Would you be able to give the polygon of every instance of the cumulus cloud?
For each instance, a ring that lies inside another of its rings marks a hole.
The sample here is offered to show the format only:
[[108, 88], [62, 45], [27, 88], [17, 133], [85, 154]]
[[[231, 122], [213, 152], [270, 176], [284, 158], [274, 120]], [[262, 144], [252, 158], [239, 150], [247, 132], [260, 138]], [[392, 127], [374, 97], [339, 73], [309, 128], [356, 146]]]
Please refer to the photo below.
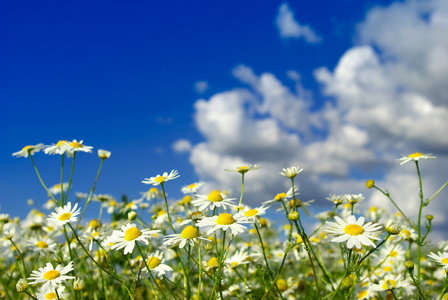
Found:
[[202, 94], [207, 90], [209, 86], [207, 82], [205, 81], [199, 81], [195, 83], [194, 86], [195, 89], [198, 94]]
[[289, 38], [295, 38], [297, 39], [303, 37], [307, 42], [312, 43], [317, 43], [321, 41], [321, 38], [308, 26], [300, 25], [294, 18], [294, 14], [286, 3], [279, 6], [279, 12], [276, 19], [276, 23], [280, 33], [281, 37], [286, 39]]
[[[364, 22], [357, 27], [357, 44], [343, 54], [333, 70], [323, 67], [317, 68], [313, 74], [322, 87], [322, 93], [332, 99], [318, 110], [311, 109], [312, 95], [301, 85], [299, 73], [289, 72], [289, 78], [295, 78], [295, 88], [290, 88], [269, 71], [258, 75], [249, 66], [239, 65], [233, 71], [233, 75], [246, 88], [237, 88], [214, 94], [208, 99], [198, 99], [195, 104], [195, 122], [205, 141], [191, 147], [190, 161], [199, 176], [210, 183], [209, 187], [239, 191], [240, 175], [227, 173], [222, 169], [256, 163], [263, 169], [248, 172], [245, 188], [249, 203], [256, 205], [287, 189], [290, 182], [277, 173], [284, 167], [299, 165], [305, 169], [297, 178], [301, 200], [317, 199], [315, 206], [324, 205], [327, 194], [365, 193], [368, 199], [362, 205], [376, 205], [394, 209], [385, 197], [377, 192], [365, 189], [365, 180], [372, 176], [378, 184], [388, 190], [409, 217], [415, 217], [418, 200], [418, 183], [414, 166], [408, 164], [401, 166], [395, 161], [400, 155], [416, 152], [433, 153], [438, 157], [437, 161], [422, 161], [425, 197], [430, 197], [447, 179], [442, 166], [448, 164], [448, 134], [448, 91], [444, 79], [448, 78], [448, 36], [441, 33], [448, 31], [448, 23], [444, 17], [448, 15], [448, 6], [442, 1], [406, 1], [369, 11]], [[437, 198], [425, 211], [434, 214], [436, 223], [445, 225], [448, 220], [443, 216], [448, 212]], [[438, 197], [446, 197], [448, 192], [444, 191]], [[291, 12], [289, 18], [294, 20]]]
[[180, 139], [173, 143], [172, 148], [175, 152], [179, 153], [183, 153], [190, 152], [192, 148], [192, 145], [190, 141], [185, 139]]

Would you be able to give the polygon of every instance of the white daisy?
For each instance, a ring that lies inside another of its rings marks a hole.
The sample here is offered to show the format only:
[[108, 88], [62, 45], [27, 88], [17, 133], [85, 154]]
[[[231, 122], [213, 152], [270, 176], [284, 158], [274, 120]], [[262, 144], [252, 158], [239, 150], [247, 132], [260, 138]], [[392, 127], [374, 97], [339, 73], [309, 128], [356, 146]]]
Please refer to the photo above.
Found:
[[224, 169], [225, 171], [230, 172], [237, 172], [243, 174], [244, 174], [252, 170], [260, 169], [261, 167], [256, 164], [254, 165], [247, 165], [240, 166], [235, 169]]
[[341, 235], [332, 239], [331, 242], [343, 242], [347, 241], [347, 248], [352, 249], [354, 246], [359, 249], [361, 248], [361, 244], [369, 246], [376, 247], [376, 246], [371, 239], [378, 240], [380, 239], [371, 233], [378, 231], [381, 227], [380, 225], [369, 222], [364, 225], [365, 217], [360, 217], [357, 221], [355, 216], [351, 215], [346, 218], [346, 222], [337, 216], [334, 217], [337, 223], [329, 222], [327, 221], [328, 226], [325, 230], [330, 234]]
[[[65, 299], [65, 288], [64, 286], [60, 286], [55, 290], [54, 288], [50, 288], [46, 290], [38, 292], [36, 292], [35, 296], [36, 296], [38, 300], [54, 300], [58, 299], [58, 294], [60, 299]], [[57, 294], [56, 292], [57, 290]]]
[[244, 211], [240, 211], [236, 214], [238, 215], [242, 215], [249, 221], [254, 223], [258, 216], [264, 215], [269, 207], [266, 207], [262, 205], [263, 206], [257, 207], [259, 208], [248, 209]]
[[[269, 200], [262, 203], [264, 206], [270, 205], [276, 202], [279, 202], [284, 201], [286, 204], [286, 200], [293, 197], [293, 191], [292, 187], [285, 193], [280, 193], [275, 196], [274, 199]], [[297, 190], [296, 188], [295, 193]], [[297, 196], [297, 193], [296, 194]]]
[[112, 196], [108, 194], [96, 194], [98, 195], [94, 195], [92, 199], [94, 201], [102, 202], [104, 203], [112, 201], [116, 201], [116, 199]]
[[421, 159], [433, 159], [437, 158], [430, 153], [428, 154], [423, 154], [418, 152], [414, 152], [416, 153], [410, 154], [407, 156], [402, 155], [402, 157], [396, 160], [400, 162], [400, 165], [402, 165], [410, 161], [417, 161]]
[[216, 207], [222, 207], [223, 209], [227, 209], [227, 206], [234, 206], [236, 205], [232, 202], [237, 198], [230, 198], [225, 194], [223, 194], [216, 190], [214, 190], [209, 193], [209, 195], [197, 195], [197, 199], [196, 199], [191, 202], [194, 206], [198, 206], [198, 210], [202, 211], [203, 210], [207, 208], [211, 209], [212, 210]]
[[179, 245], [179, 248], [183, 248], [187, 243], [191, 246], [193, 247], [196, 242], [196, 244], [199, 242], [198, 239], [205, 240], [203, 241], [211, 242], [211, 241], [205, 238], [201, 237], [201, 236], [198, 230], [193, 226], [189, 225], [184, 228], [180, 234], [174, 234], [166, 236], [165, 236], [163, 245], [166, 246], [170, 246]]
[[65, 275], [73, 270], [73, 262], [71, 261], [67, 266], [63, 267], [59, 265], [54, 269], [52, 264], [48, 262], [44, 268], [38, 268], [38, 271], [33, 270], [28, 280], [35, 280], [28, 284], [33, 284], [44, 283], [40, 290], [43, 291], [47, 290], [49, 288], [57, 289], [60, 284], [64, 281], [71, 279], [75, 279], [75, 276], [69, 276]]
[[442, 252], [438, 251], [436, 255], [433, 251], [429, 254], [428, 255], [429, 258], [434, 261], [440, 265], [442, 265], [445, 270], [448, 270], [448, 252]]
[[411, 285], [411, 283], [407, 280], [403, 280], [403, 278], [401, 274], [400, 274], [396, 276], [392, 275], [387, 275], [381, 280], [380, 280], [378, 284], [373, 284], [371, 288], [371, 290], [376, 291], [385, 291], [400, 288], [407, 287]]
[[71, 157], [76, 152], [82, 151], [83, 152], [91, 153], [93, 148], [94, 147], [83, 145], [83, 140], [82, 140], [78, 142], [77, 140], [73, 140], [72, 142], [68, 143], [67, 149], [66, 153], [67, 157]]
[[233, 235], [236, 235], [245, 231], [243, 230], [248, 228], [240, 224], [248, 223], [247, 218], [242, 215], [237, 214], [233, 216], [228, 213], [222, 213], [218, 215], [220, 216], [215, 216], [203, 218], [202, 220], [198, 221], [196, 225], [200, 227], [214, 226], [206, 234], [209, 235], [217, 230], [221, 229], [225, 231], [230, 229]]
[[50, 224], [57, 226], [61, 226], [67, 223], [71, 222], [75, 222], [77, 221], [77, 217], [76, 216], [80, 214], [81, 207], [77, 209], [78, 204], [76, 202], [72, 209], [71, 204], [71, 202], [68, 202], [63, 208], [59, 207], [55, 208], [56, 212], [52, 212], [47, 220]]
[[282, 172], [280, 172], [278, 173], [284, 176], [289, 178], [293, 178], [299, 173], [304, 170], [301, 168], [297, 166], [298, 167], [283, 168]]
[[47, 154], [56, 154], [63, 155], [68, 149], [68, 141], [66, 140], [61, 140], [56, 143], [57, 144], [52, 144], [51, 146], [47, 146], [44, 150], [44, 153]]
[[156, 187], [152, 187], [146, 192], [141, 193], [143, 198], [145, 198], [149, 201], [153, 199], [162, 199], [163, 197], [163, 192], [158, 190]]
[[181, 191], [185, 194], [192, 194], [198, 192], [198, 191], [205, 183], [201, 181], [199, 181], [186, 186], [182, 187]]
[[118, 250], [124, 248], [124, 253], [125, 255], [132, 252], [134, 248], [137, 241], [140, 241], [148, 245], [148, 239], [152, 238], [152, 234], [160, 232], [160, 230], [153, 230], [143, 229], [141, 230], [137, 228], [135, 224], [129, 223], [121, 226], [121, 230], [114, 230], [111, 237], [107, 241], [113, 243], [112, 250], [114, 249]]
[[338, 195], [332, 194], [334, 195], [329, 195], [331, 196], [326, 198], [327, 200], [332, 202], [333, 204], [338, 205], [342, 204], [344, 201], [344, 196], [340, 195]]
[[98, 157], [101, 159], [107, 159], [111, 156], [111, 152], [109, 151], [104, 150], [102, 149], [98, 149]]
[[178, 178], [181, 175], [178, 175], [178, 171], [176, 170], [172, 170], [168, 176], [168, 173], [164, 171], [163, 175], [158, 175], [154, 177], [146, 178], [142, 181], [142, 183], [149, 184], [153, 184], [151, 185], [156, 186], [162, 183]]
[[12, 156], [23, 157], [28, 157], [28, 155], [32, 155], [37, 152], [38, 152], [44, 148], [46, 147], [41, 143], [40, 143], [36, 145], [28, 145], [24, 147], [19, 151], [12, 154]]
[[344, 197], [345, 202], [353, 204], [355, 203], [362, 202], [360, 201], [364, 200], [364, 196], [361, 194], [346, 194], [342, 197]]
[[238, 266], [238, 265], [247, 264], [252, 260], [252, 258], [246, 251], [245, 253], [246, 247], [243, 247], [243, 248], [235, 252], [235, 254], [225, 260], [225, 262], [230, 268], [234, 268]]
[[38, 238], [40, 239], [34, 238], [30, 238], [27, 242], [27, 247], [36, 252], [46, 253], [49, 252], [56, 252], [56, 248], [57, 246], [56, 242], [48, 238]]
[[[149, 254], [145, 261], [148, 268], [154, 276], [156, 276], [160, 279], [162, 279], [165, 273], [165, 272], [169, 272], [174, 270], [163, 262], [165, 261], [165, 260], [162, 254], [158, 251], [155, 252], [150, 254]], [[148, 273], [148, 271], [146, 267], [144, 267], [143, 270], [144, 273]]]
[[[59, 183], [57, 183], [47, 190], [53, 195], [56, 195], [61, 193], [61, 184]], [[64, 183], [63, 182], [62, 187], [63, 192], [65, 192], [66, 191], [68, 187], [68, 183]]]

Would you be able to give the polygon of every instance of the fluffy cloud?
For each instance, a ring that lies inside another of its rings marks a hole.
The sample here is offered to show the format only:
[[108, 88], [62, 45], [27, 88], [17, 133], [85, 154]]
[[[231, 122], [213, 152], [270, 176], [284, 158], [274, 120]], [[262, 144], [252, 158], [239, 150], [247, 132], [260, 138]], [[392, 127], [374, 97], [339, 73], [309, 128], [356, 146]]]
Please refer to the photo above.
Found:
[[321, 38], [317, 35], [314, 32], [309, 26], [305, 26], [301, 25], [294, 19], [294, 15], [287, 4], [282, 4], [279, 8], [279, 12], [276, 19], [276, 23], [280, 33], [281, 37], [286, 39], [289, 38], [297, 38], [303, 37], [307, 42], [312, 43], [317, 43], [321, 41]]
[[[300, 84], [300, 73], [288, 71], [288, 76], [297, 83], [293, 90], [271, 73], [255, 74], [251, 68], [243, 65], [235, 67], [232, 74], [247, 88], [238, 88], [214, 94], [208, 99], [199, 99], [195, 104], [195, 121], [198, 129], [204, 137], [204, 142], [194, 145], [191, 151], [190, 160], [197, 174], [215, 188], [231, 189], [239, 194], [240, 177], [238, 173], [228, 174], [222, 170], [250, 163], [259, 163], [263, 168], [247, 174], [247, 190], [249, 203], [256, 205], [287, 189], [290, 182], [277, 173], [284, 167], [299, 165], [305, 169], [297, 178], [302, 200], [317, 199], [316, 206], [325, 205], [324, 198], [330, 193], [365, 193], [369, 199], [362, 205], [380, 205], [393, 209], [387, 199], [377, 192], [365, 190], [365, 179], [376, 174], [375, 179], [378, 184], [388, 190], [409, 217], [415, 217], [418, 204], [418, 183], [414, 165], [408, 164], [401, 166], [395, 161], [400, 153], [408, 154], [416, 151], [438, 155], [438, 161], [423, 161], [421, 165], [424, 182], [425, 197], [430, 197], [447, 179], [440, 166], [448, 163], [447, 151], [448, 141], [448, 89], [444, 79], [448, 78], [448, 37], [442, 33], [448, 31], [448, 6], [442, 1], [407, 1], [369, 11], [364, 22], [357, 27], [357, 44], [342, 56], [334, 70], [322, 67], [315, 70], [315, 78], [322, 86], [322, 93], [332, 99], [318, 111], [310, 110], [312, 99], [309, 92]], [[425, 212], [434, 214], [436, 223], [447, 222], [444, 216], [447, 211], [439, 199], [435, 199]], [[295, 21], [287, 5], [282, 5], [279, 16], [286, 20]], [[438, 198], [448, 195], [445, 190]]]
[[173, 143], [172, 148], [175, 152], [179, 153], [183, 153], [190, 152], [192, 148], [192, 145], [190, 141], [185, 139], [180, 139]]

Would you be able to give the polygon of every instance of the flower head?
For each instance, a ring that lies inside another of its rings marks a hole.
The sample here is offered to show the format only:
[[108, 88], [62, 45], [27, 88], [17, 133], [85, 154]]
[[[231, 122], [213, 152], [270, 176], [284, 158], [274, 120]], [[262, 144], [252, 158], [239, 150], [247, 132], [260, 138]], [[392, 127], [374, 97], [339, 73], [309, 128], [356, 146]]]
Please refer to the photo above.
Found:
[[72, 209], [71, 202], [68, 202], [63, 208], [59, 207], [55, 208], [56, 212], [52, 212], [47, 220], [50, 224], [58, 226], [61, 226], [67, 223], [71, 222], [75, 222], [77, 221], [77, 217], [76, 216], [80, 214], [80, 213], [81, 208], [76, 209], [78, 204], [76, 202]]
[[32, 284], [45, 283], [41, 288], [41, 292], [47, 290], [48, 288], [57, 289], [60, 284], [64, 281], [69, 279], [73, 279], [76, 277], [64, 275], [73, 270], [73, 262], [71, 261], [68, 265], [64, 267], [62, 265], [58, 265], [55, 269], [49, 261], [44, 268], [38, 268], [38, 271], [33, 270], [28, 280], [34, 280], [28, 284]]
[[282, 172], [278, 173], [284, 176], [289, 178], [293, 178], [299, 173], [304, 170], [302, 169], [304, 168], [300, 168], [297, 166], [298, 167], [283, 168]]
[[83, 140], [82, 140], [78, 142], [77, 140], [73, 140], [72, 142], [68, 142], [67, 145], [67, 149], [66, 153], [67, 157], [71, 157], [76, 152], [80, 152], [78, 151], [89, 153], [91, 153], [93, 148], [94, 147], [83, 145]]
[[28, 145], [24, 147], [19, 151], [12, 154], [12, 156], [23, 157], [28, 157], [28, 155], [32, 155], [37, 152], [38, 152], [44, 148], [46, 147], [41, 143], [40, 143], [36, 145]]
[[252, 170], [260, 169], [261, 167], [256, 164], [254, 165], [247, 165], [240, 166], [235, 169], [224, 169], [225, 171], [230, 172], [237, 172], [243, 174], [244, 174]]
[[104, 149], [99, 149], [98, 152], [98, 157], [101, 159], [107, 159], [111, 156], [111, 152], [110, 151], [102, 150]]
[[354, 246], [359, 249], [361, 248], [361, 244], [374, 247], [376, 246], [371, 239], [378, 240], [380, 239], [373, 235], [373, 233], [381, 228], [381, 226], [377, 224], [370, 222], [364, 224], [365, 218], [361, 216], [357, 221], [355, 216], [351, 215], [346, 218], [346, 222], [337, 216], [334, 217], [337, 223], [331, 222], [327, 222], [328, 226], [326, 229], [327, 232], [332, 234], [339, 235], [339, 236], [332, 239], [331, 242], [343, 242], [347, 241], [347, 248], [352, 249]]
[[146, 184], [151, 184], [154, 186], [156, 186], [168, 181], [171, 180], [178, 178], [181, 175], [178, 175], [178, 171], [176, 170], [172, 170], [168, 176], [168, 172], [164, 172], [163, 175], [159, 175], [159, 173], [157, 176], [148, 178], [145, 178], [142, 182]]
[[181, 191], [185, 194], [192, 194], [198, 192], [198, 191], [205, 183], [201, 181], [197, 182], [195, 182], [186, 186], [182, 187]]
[[225, 194], [224, 194], [217, 190], [214, 190], [209, 193], [209, 195], [197, 195], [197, 199], [196, 199], [191, 202], [194, 206], [199, 206], [198, 210], [201, 211], [207, 208], [211, 209], [212, 210], [216, 207], [221, 207], [227, 210], [227, 206], [234, 206], [233, 202], [236, 198], [230, 198]]
[[408, 162], [413, 161], [418, 161], [421, 159], [433, 159], [437, 158], [430, 153], [428, 154], [424, 154], [417, 152], [410, 154], [407, 156], [402, 155], [402, 157], [396, 160], [400, 162], [400, 165], [402, 165]]
[[448, 271], [448, 252], [441, 252], [439, 251], [436, 255], [433, 251], [429, 254], [428, 255], [429, 258], [440, 265], [442, 265], [444, 269]]
[[199, 239], [209, 242], [211, 242], [211, 241], [201, 236], [199, 232], [194, 226], [189, 225], [184, 228], [180, 234], [174, 234], [166, 236], [164, 239], [165, 240], [163, 244], [165, 246], [170, 246], [179, 245], [179, 248], [183, 248], [186, 244], [188, 244], [193, 247], [196, 243], [197, 245]]
[[233, 235], [236, 235], [245, 231], [243, 230], [248, 228], [240, 224], [248, 223], [247, 219], [244, 215], [240, 214], [232, 215], [228, 213], [222, 213], [217, 216], [206, 217], [196, 223], [197, 227], [201, 227], [214, 226], [206, 234], [209, 235], [217, 230], [221, 229], [225, 231], [230, 229]]
[[144, 267], [143, 269], [143, 273], [148, 273], [147, 269], [149, 269], [152, 274], [161, 279], [162, 279], [163, 275], [167, 272], [173, 271], [173, 269], [164, 263], [164, 259], [163, 254], [158, 251], [148, 254], [148, 256], [145, 260], [146, 264], [148, 268]]
[[152, 234], [160, 232], [160, 230], [153, 230], [143, 229], [141, 230], [137, 228], [135, 224], [129, 223], [122, 226], [120, 230], [114, 230], [111, 236], [108, 241], [114, 244], [110, 249], [116, 249], [118, 250], [124, 248], [124, 254], [132, 253], [133, 250], [137, 241], [140, 241], [148, 245], [148, 239], [152, 238]]
[[68, 149], [68, 141], [66, 140], [60, 140], [55, 144], [50, 145], [52, 146], [48, 146], [44, 149], [44, 153], [47, 154], [57, 154], [61, 155], [65, 154]]

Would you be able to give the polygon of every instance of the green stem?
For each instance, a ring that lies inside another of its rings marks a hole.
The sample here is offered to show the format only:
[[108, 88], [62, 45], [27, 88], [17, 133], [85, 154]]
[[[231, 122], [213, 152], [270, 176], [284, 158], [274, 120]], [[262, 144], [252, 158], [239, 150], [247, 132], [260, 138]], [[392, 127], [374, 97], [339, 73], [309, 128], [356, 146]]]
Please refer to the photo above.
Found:
[[169, 208], [166, 195], [164, 187], [163, 182], [161, 183], [160, 184], [162, 188], [164, 198], [166, 206], [166, 210], [170, 225], [174, 233], [177, 234], [177, 233], [172, 224], [172, 222], [169, 211]]
[[198, 287], [197, 296], [197, 300], [200, 300], [201, 289], [202, 277], [202, 265], [201, 260], [202, 262], [201, 253], [201, 248], [199, 244], [198, 247], [198, 254], [199, 258], [198, 259], [199, 263], [198, 264], [199, 270]]
[[244, 173], [240, 173], [242, 174], [242, 186], [240, 198], [239, 203], [237, 209], [237, 213], [240, 209], [240, 208], [242, 201], [244, 190]]
[[61, 197], [60, 206], [62, 207], [64, 205], [64, 201], [63, 184], [63, 171], [64, 163], [65, 153], [62, 153], [61, 158], [61, 164], [60, 181]]
[[421, 271], [421, 265], [420, 261], [421, 253], [422, 240], [421, 235], [421, 224], [422, 210], [424, 205], [423, 198], [423, 189], [421, 176], [418, 161], [415, 161], [419, 180], [420, 192], [419, 191], [420, 200], [420, 204], [418, 218], [417, 231], [418, 235], [417, 246], [417, 258], [418, 256], [417, 263], [417, 281], [420, 285]]
[[68, 186], [67, 191], [65, 197], [65, 203], [67, 203], [68, 199], [69, 189], [70, 191], [72, 180], [73, 174], [75, 161], [76, 153], [78, 152], [74, 152], [73, 157], [71, 170]]
[[144, 264], [147, 270], [149, 275], [152, 279], [161, 293], [163, 295], [164, 299], [168, 299], [161, 288], [160, 287], [155, 279], [152, 274], [146, 261], [145, 257], [142, 252], [140, 247], [137, 242], [135, 244], [142, 258]]
[[13, 245], [15, 249], [19, 254], [21, 259], [23, 268], [23, 273], [21, 274], [25, 277], [23, 278], [27, 278], [27, 275], [25, 274], [30, 274], [27, 271], [25, 263], [23, 254], [22, 253], [19, 249], [17, 245], [13, 242], [12, 238], [9, 239]]
[[429, 204], [431, 200], [432, 201], [444, 188], [448, 185], [448, 180], [434, 195], [427, 200], [425, 206]]
[[55, 198], [50, 192], [44, 183], [39, 173], [36, 165], [32, 156], [33, 155], [29, 155], [30, 158], [34, 167], [36, 173], [38, 177], [41, 184], [47, 192], [48, 194], [53, 200], [57, 205], [61, 205], [59, 203]]

